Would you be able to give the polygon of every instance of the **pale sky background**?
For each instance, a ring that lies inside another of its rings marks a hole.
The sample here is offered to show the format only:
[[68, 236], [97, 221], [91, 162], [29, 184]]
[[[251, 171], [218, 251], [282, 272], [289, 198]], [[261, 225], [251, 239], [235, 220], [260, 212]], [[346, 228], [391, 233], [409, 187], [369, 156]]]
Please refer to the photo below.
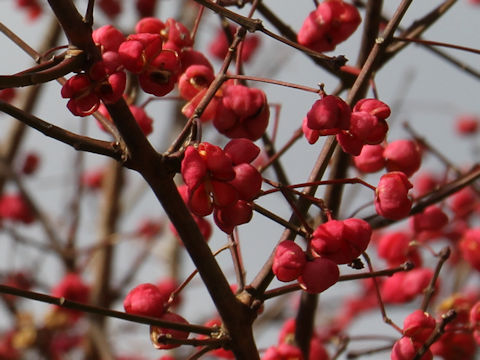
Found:
[[[383, 69], [376, 78], [380, 99], [388, 104], [402, 103], [393, 115], [388, 140], [395, 140], [406, 136], [400, 122], [407, 121], [450, 159], [460, 166], [470, 166], [475, 159], [471, 151], [478, 145], [474, 140], [462, 141], [454, 134], [453, 119], [460, 113], [479, 113], [479, 81], [416, 45], [412, 45]], [[71, 197], [71, 163], [75, 154], [70, 147], [31, 131], [23, 148], [40, 152], [43, 160], [40, 173], [25, 183], [36, 190], [34, 196], [42, 204], [47, 202], [54, 222], [61, 223], [65, 206], [64, 199]], [[255, 58], [244, 68], [247, 74], [263, 76], [267, 73], [276, 79], [315, 87], [318, 83], [325, 82], [327, 92], [334, 91], [336, 84], [328, 74], [314, 66], [308, 58], [281, 44], [262, 36], [262, 46]], [[446, 16], [425, 33], [425, 39], [454, 43], [473, 48], [479, 48], [478, 22], [480, 6], [474, 7], [465, 0], [460, 0]], [[253, 278], [282, 232], [282, 228], [256, 214], [251, 225], [240, 227], [240, 238], [247, 274], [247, 282]], [[300, 125], [302, 119], [316, 99], [314, 94], [263, 84], [255, 84], [266, 92], [270, 103], [282, 103], [277, 144], [279, 148]], [[60, 98], [60, 85], [53, 83], [48, 85], [35, 112], [36, 116], [73, 131], [79, 131], [81, 122], [88, 122], [88, 134], [106, 139], [105, 135], [98, 130], [93, 119], [82, 119], [72, 116], [65, 107], [66, 101]], [[25, 25], [26, 15], [15, 9], [11, 0], [0, 0], [0, 20], [35, 48], [49, 21], [48, 15], [34, 23]], [[283, 159], [292, 183], [304, 182], [313, 162], [321, 148], [321, 142], [311, 146], [302, 138]], [[185, 303], [179, 312], [191, 322], [203, 322], [205, 314], [212, 310], [211, 301], [195, 280], [184, 294]], [[279, 15], [290, 22], [292, 28], [298, 31], [304, 19], [313, 8], [311, 0], [286, 1], [266, 0], [266, 4], [275, 9], [280, 6]], [[6, 38], [0, 35], [3, 56], [0, 65], [0, 74], [16, 73], [31, 65], [30, 59]], [[0, 271], [17, 267], [36, 258], [36, 252], [20, 246], [15, 250], [4, 248], [11, 244], [0, 234]], [[122, 225], [122, 231], [131, 231], [141, 218], [157, 213], [161, 217], [161, 208], [147, 189], [137, 205], [132, 208]], [[138, 330], [140, 335], [131, 342], [122, 342], [117, 348], [144, 354], [150, 360], [162, 355], [150, 347], [147, 327], [135, 324], [130, 330]], [[154, 132], [149, 138], [153, 144], [158, 144], [165, 130], [163, 126], [173, 104], [167, 101], [157, 101], [147, 107], [147, 112], [155, 119]], [[83, 205], [86, 211], [83, 220], [82, 240], [90, 244], [95, 240], [97, 219], [95, 211], [97, 200], [92, 195]], [[365, 329], [381, 334], [390, 333], [390, 328], [381, 323], [380, 313], [375, 312], [353, 325], [352, 333], [365, 333]], [[321, 296], [320, 307], [328, 312], [342, 294], [352, 293], [357, 286], [352, 283], [343, 283], [327, 291]], [[48, 255], [36, 270], [45, 283], [52, 284], [60, 279], [61, 273], [58, 262]], [[414, 1], [402, 24], [406, 26], [440, 1], [431, 0]], [[354, 65], [361, 32], [360, 27], [351, 39], [336, 48], [334, 54], [344, 54]], [[156, 262], [148, 261], [139, 273], [139, 282], [157, 282], [164, 270]], [[285, 200], [272, 196], [260, 202], [263, 206], [277, 210], [281, 216], [288, 218], [290, 212]], [[209, 14], [200, 30], [199, 49], [205, 49], [205, 44], [214, 32], [207, 28], [217, 24], [217, 19]], [[276, 329], [264, 332], [258, 337], [258, 347], [263, 348], [276, 343]], [[471, 65], [479, 67], [478, 55], [452, 50], [445, 50]], [[175, 16], [173, 0], [161, 1], [160, 14], [162, 20]], [[371, 194], [362, 189], [359, 198], [347, 202], [351, 205], [344, 209], [344, 216], [366, 201], [362, 194], [371, 198]], [[235, 282], [229, 253], [217, 257], [231, 279]], [[209, 245], [214, 251], [226, 243], [222, 231], [216, 231]], [[101, 156], [87, 154], [87, 163], [90, 168], [107, 163]], [[119, 248], [118, 272], [125, 270], [126, 257], [129, 253], [126, 247]], [[128, 184], [134, 191], [140, 187], [141, 179], [135, 174], [128, 174]], [[428, 157], [425, 161], [425, 168], [432, 170], [441, 169], [438, 162]], [[386, 13], [391, 14], [400, 0], [385, 0]], [[26, 300], [24, 307], [38, 307], [40, 315], [47, 307]], [[11, 120], [2, 115], [2, 133], [6, 133]], [[184, 277], [193, 270], [191, 263], [184, 255], [185, 267]], [[405, 314], [392, 309], [391, 316], [400, 322]], [[38, 237], [38, 228], [34, 226], [25, 233]], [[127, 23], [132, 24], [131, 11], [124, 16]], [[368, 178], [375, 185], [380, 173]], [[114, 320], [110, 323], [115, 327], [127, 324]], [[212, 133], [205, 130], [205, 140], [212, 139]], [[365, 216], [373, 213], [370, 208], [360, 213]], [[163, 251], [161, 244], [154, 250], [157, 255]], [[385, 353], [369, 359], [386, 359]], [[98, 24], [103, 24], [104, 18], [97, 16]], [[361, 344], [354, 343], [350, 349], [357, 349]], [[212, 61], [217, 71], [220, 63]], [[269, 23], [265, 21], [266, 28], [273, 29]], [[342, 265], [341, 272], [349, 271]]]

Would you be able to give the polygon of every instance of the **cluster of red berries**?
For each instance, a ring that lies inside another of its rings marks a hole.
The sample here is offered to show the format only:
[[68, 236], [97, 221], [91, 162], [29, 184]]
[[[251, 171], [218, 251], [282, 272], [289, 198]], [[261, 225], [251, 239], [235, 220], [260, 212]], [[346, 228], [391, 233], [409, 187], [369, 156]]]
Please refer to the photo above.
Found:
[[[480, 343], [479, 331], [480, 327], [480, 303], [478, 294], [456, 294], [445, 300], [439, 307], [439, 315], [444, 314], [449, 310], [455, 310], [456, 314], [455, 318], [445, 326], [445, 332], [438, 340], [434, 342], [421, 359], [430, 360], [434, 356], [438, 356], [444, 359], [453, 359], [457, 358], [468, 359], [472, 359], [477, 347]], [[395, 343], [391, 355], [391, 360], [405, 360], [413, 358], [422, 345], [431, 337], [436, 328], [438, 321], [431, 315], [420, 310], [416, 310], [406, 317], [404, 321], [403, 332], [404, 336]]]
[[[400, 340], [396, 341], [392, 349], [391, 356], [391, 360], [405, 360], [414, 358], [417, 352], [431, 335], [435, 329], [436, 325], [436, 320], [429, 314], [421, 310], [417, 310], [407, 316], [404, 321], [403, 332], [404, 336]], [[429, 348], [421, 358], [423, 360], [430, 360], [434, 358]]]
[[372, 231], [370, 225], [362, 219], [350, 218], [345, 220], [331, 220], [318, 226], [311, 236], [310, 247], [312, 251], [311, 259], [307, 259], [306, 253], [294, 242], [290, 240], [282, 241], [276, 248], [272, 269], [278, 280], [288, 282], [297, 279], [303, 289], [310, 293], [320, 293], [335, 284], [339, 278], [339, 272], [338, 265], [352, 263], [359, 255], [365, 251], [369, 243]]
[[339, 97], [331, 95], [327, 95], [316, 101], [303, 120], [302, 129], [309, 143], [314, 144], [320, 136], [335, 135], [339, 144], [345, 152], [354, 156], [357, 167], [366, 172], [373, 172], [385, 167], [390, 172], [382, 176], [376, 189], [375, 206], [377, 213], [387, 218], [396, 220], [407, 217], [413, 204], [408, 192], [412, 185], [407, 178], [420, 168], [421, 158], [421, 152], [415, 142], [408, 140], [400, 140], [390, 143], [385, 147], [381, 144], [385, 139], [388, 129], [386, 119], [390, 114], [390, 108], [384, 103], [376, 99], [363, 99], [356, 103], [353, 110]]
[[249, 222], [252, 216], [252, 209], [249, 204], [259, 193], [262, 182], [262, 178], [259, 172], [250, 163], [258, 156], [260, 149], [248, 139], [241, 138], [232, 140], [222, 149], [205, 141], [195, 146], [188, 146], [181, 164], [181, 172], [188, 191], [187, 203], [192, 213], [198, 216], [207, 216], [213, 212], [216, 224], [226, 233], [231, 233], [235, 226]]
[[342, 0], [326, 0], [318, 4], [317, 8], [308, 15], [298, 33], [298, 43], [318, 52], [332, 51], [340, 43], [344, 41], [352, 35], [361, 22], [361, 18], [357, 9], [354, 5], [346, 3]]
[[[110, 24], [93, 31], [92, 38], [102, 52], [102, 60], [96, 63], [87, 71], [75, 75], [66, 82], [62, 88], [62, 97], [69, 99], [67, 106], [74, 115], [87, 116], [100, 109], [105, 116], [109, 118], [105, 109], [100, 106], [101, 102], [108, 104], [118, 101], [123, 95], [126, 84], [126, 71], [138, 78], [139, 85], [145, 93], [161, 97], [171, 92], [177, 83], [180, 96], [188, 101], [182, 112], [188, 117], [193, 116], [196, 108], [214, 79], [213, 67], [203, 54], [192, 49], [193, 41], [187, 28], [182, 24], [170, 18], [165, 23], [155, 18], [147, 17], [142, 19], [136, 24], [135, 33], [126, 37], [117, 29]], [[258, 89], [235, 84], [231, 81], [226, 81], [200, 116], [203, 121], [213, 120], [213, 124], [219, 132], [230, 138], [247, 138], [255, 141], [262, 136], [268, 126], [269, 109], [265, 93]], [[151, 133], [151, 120], [140, 108], [131, 105], [131, 109], [137, 121], [145, 134]], [[253, 51], [254, 47], [250, 46], [249, 51]]]
[[420, 168], [422, 156], [422, 152], [418, 144], [414, 141], [405, 139], [400, 139], [389, 143], [385, 145], [381, 144], [371, 145], [365, 145], [362, 149], [359, 155], [353, 158], [356, 168], [364, 173], [370, 173], [378, 171], [385, 167], [387, 171], [401, 171], [409, 178]]
[[316, 142], [320, 136], [331, 135], [336, 135], [337, 140], [344, 151], [354, 156], [359, 155], [365, 145], [370, 145], [379, 144], [384, 141], [386, 134], [388, 130], [388, 126], [385, 119], [390, 115], [390, 108], [384, 103], [375, 99], [362, 99], [354, 106], [353, 110], [339, 97], [331, 95], [325, 95], [320, 99], [315, 102], [303, 121], [302, 128], [305, 135], [309, 143], [312, 144]]

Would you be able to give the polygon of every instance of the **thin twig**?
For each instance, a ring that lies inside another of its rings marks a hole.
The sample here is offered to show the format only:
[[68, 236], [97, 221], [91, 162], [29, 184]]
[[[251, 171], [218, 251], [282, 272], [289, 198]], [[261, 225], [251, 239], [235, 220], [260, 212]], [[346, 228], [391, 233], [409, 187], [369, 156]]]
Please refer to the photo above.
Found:
[[432, 277], [427, 288], [424, 291], [424, 295], [421, 307], [419, 308], [426, 312], [427, 312], [428, 306], [436, 289], [436, 283], [443, 265], [448, 259], [450, 255], [451, 251], [449, 247], [444, 247], [439, 254], [439, 259]]
[[108, 317], [120, 319], [136, 323], [158, 326], [164, 328], [193, 332], [195, 333], [209, 335], [216, 332], [216, 328], [212, 328], [198, 325], [177, 323], [162, 320], [155, 318], [131, 314], [125, 313], [87, 304], [77, 302], [62, 298], [55, 297], [37, 292], [29, 291], [6, 285], [0, 284], [0, 293], [8, 294], [34, 300], [45, 303], [56, 305], [60, 307]]

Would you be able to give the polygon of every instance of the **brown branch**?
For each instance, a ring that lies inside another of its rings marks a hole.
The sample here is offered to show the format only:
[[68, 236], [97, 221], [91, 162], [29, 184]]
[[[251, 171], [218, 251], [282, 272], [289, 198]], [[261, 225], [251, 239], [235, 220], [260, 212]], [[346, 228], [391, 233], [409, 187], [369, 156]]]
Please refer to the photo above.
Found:
[[21, 73], [10, 75], [0, 75], [0, 89], [21, 87], [40, 84], [52, 81], [57, 79], [72, 72], [79, 71], [82, 67], [85, 61], [82, 51], [68, 51], [64, 60], [59, 63], [47, 68], [48, 69], [37, 71], [32, 71], [35, 69], [29, 69]]
[[[424, 32], [434, 23], [450, 9], [458, 0], [446, 0], [431, 11], [421, 18], [413, 22], [412, 25], [400, 34], [400, 37], [405, 38], [418, 38]], [[387, 55], [384, 61], [387, 61], [394, 56], [401, 50], [410, 43], [398, 41], [390, 44], [387, 50]]]
[[211, 328], [203, 326], [166, 321], [155, 318], [131, 314], [125, 313], [87, 304], [77, 302], [62, 298], [55, 297], [45, 294], [21, 289], [6, 285], [0, 284], [0, 293], [8, 294], [41, 302], [56, 305], [60, 307], [79, 311], [128, 321], [143, 324], [150, 325], [177, 330], [193, 332], [195, 333], [209, 335], [218, 331], [216, 328]]
[[[170, 168], [167, 158], [158, 154], [143, 134], [123, 99], [113, 104], [106, 105], [108, 110], [119, 132], [124, 139], [129, 151], [129, 166], [141, 174], [150, 186], [175, 227], [213, 300], [228, 332], [232, 335], [231, 346], [238, 359], [258, 359], [258, 354], [253, 337], [251, 326], [255, 314], [240, 302], [231, 291], [228, 283], [222, 271], [204, 240], [197, 226], [179, 193], [173, 180], [174, 171]], [[84, 23], [71, 0], [49, 0], [49, 4], [57, 17], [71, 44], [85, 51], [88, 58], [97, 59], [100, 55], [91, 37], [91, 28]], [[217, 76], [217, 82], [222, 77]], [[209, 101], [205, 100], [204, 105]]]
[[[429, 44], [424, 44], [423, 47], [424, 48], [438, 56], [444, 60], [455, 66], [459, 69], [464, 71], [469, 74], [477, 78], [480, 78], [480, 72], [470, 66], [464, 62], [441, 50], [433, 46], [427, 45]], [[358, 0], [354, 0], [354, 4], [360, 7], [364, 7], [366, 5], [362, 1]], [[384, 16], [382, 16], [382, 20], [386, 22], [387, 18]], [[399, 25], [398, 30], [405, 31]], [[417, 36], [418, 39], [421, 39], [421, 37]]]
[[69, 145], [77, 150], [95, 153], [107, 156], [119, 160], [123, 159], [121, 150], [116, 142], [110, 142], [98, 140], [84, 136], [78, 135], [44, 121], [35, 116], [24, 111], [12, 105], [0, 100], [0, 111], [6, 113], [32, 128], [37, 130], [47, 136]]
[[428, 40], [415, 38], [395, 37], [394, 38], [395, 41], [406, 42], [411, 42], [416, 43], [422, 45], [428, 45], [444, 47], [451, 48], [458, 50], [469, 52], [477, 54], [480, 54], [480, 50], [478, 49], [448, 43]]
[[415, 355], [412, 360], [420, 360], [425, 353], [430, 347], [434, 343], [445, 333], [445, 327], [457, 317], [457, 312], [452, 309], [446, 313], [441, 316], [441, 321], [437, 326], [435, 330], [427, 340], [420, 348]]
[[[397, 267], [376, 271], [370, 272], [366, 272], [344, 275], [340, 275], [338, 282], [350, 281], [355, 280], [386, 276], [391, 276], [396, 273], [406, 271], [410, 271], [414, 266], [412, 262], [407, 262]], [[270, 299], [289, 293], [303, 289], [298, 283], [294, 283], [270, 290], [266, 291], [263, 296], [262, 300], [266, 300]]]
[[359, 67], [363, 66], [364, 63], [367, 58], [369, 53], [374, 45], [376, 39], [378, 35], [379, 27], [381, 19], [381, 12], [383, 5], [383, 0], [369, 0], [366, 6], [365, 17], [363, 21], [363, 26], [362, 43], [360, 47], [359, 55], [357, 61], [357, 66]]
[[429, 284], [425, 291], [421, 307], [422, 311], [427, 312], [428, 306], [433, 296], [436, 289], [436, 283], [443, 265], [448, 259], [450, 257], [451, 251], [449, 247], [444, 247], [439, 254], [439, 259], [435, 269], [435, 271]]

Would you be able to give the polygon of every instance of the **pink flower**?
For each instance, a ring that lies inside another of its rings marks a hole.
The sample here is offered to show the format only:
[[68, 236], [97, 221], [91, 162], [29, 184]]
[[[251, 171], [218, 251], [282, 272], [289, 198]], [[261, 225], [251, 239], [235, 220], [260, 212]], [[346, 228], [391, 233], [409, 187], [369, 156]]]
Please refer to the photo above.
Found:
[[351, 111], [348, 105], [340, 98], [336, 96], [328, 95], [315, 102], [310, 110], [307, 114], [307, 125], [309, 129], [315, 130], [319, 130], [321, 135], [331, 135], [339, 133], [342, 130], [348, 130], [350, 126], [350, 121]]
[[144, 17], [138, 21], [135, 27], [135, 32], [138, 33], [148, 33], [153, 34], [160, 35], [165, 28], [166, 25], [161, 21], [158, 19], [154, 17]]
[[423, 343], [428, 339], [435, 329], [436, 325], [436, 320], [429, 314], [421, 310], [416, 310], [408, 315], [404, 320], [403, 329], [403, 334], [408, 337], [417, 342]]
[[365, 112], [370, 114], [374, 116], [379, 120], [384, 120], [390, 116], [391, 112], [389, 106], [381, 101], [376, 99], [366, 98], [367, 99], [362, 99], [357, 102], [353, 108], [353, 112]]
[[225, 154], [229, 157], [234, 165], [238, 165], [244, 163], [250, 163], [254, 161], [260, 153], [260, 148], [251, 141], [247, 139], [243, 138], [239, 138], [230, 140], [224, 147]]
[[444, 359], [474, 359], [477, 347], [473, 334], [466, 332], [445, 332], [430, 348], [432, 353]]
[[155, 285], [149, 283], [145, 283], [137, 286], [128, 293], [124, 300], [123, 304], [124, 308], [127, 313], [140, 315], [160, 318], [165, 310], [165, 306], [170, 295], [163, 292]]
[[[209, 221], [204, 218], [199, 216], [192, 213], [193, 218], [199, 228], [204, 240], [208, 242], [212, 233], [212, 227]], [[184, 202], [188, 205], [189, 201], [188, 200], [188, 189], [186, 185], [182, 185], [177, 188]], [[179, 239], [178, 233], [175, 227], [170, 222], [170, 229], [175, 236]]]
[[179, 89], [180, 96], [186, 100], [190, 100], [202, 90], [207, 88], [214, 79], [214, 74], [212, 68], [204, 65], [193, 65], [188, 67], [184, 73], [180, 76], [178, 85]]
[[398, 140], [388, 144], [385, 148], [383, 155], [385, 159], [385, 166], [388, 171], [402, 171], [408, 178], [419, 169], [421, 164], [421, 152], [417, 143], [410, 140]]
[[[402, 337], [400, 340], [396, 341], [392, 349], [391, 356], [391, 360], [409, 360], [413, 359], [418, 351], [423, 344], [419, 342], [414, 342], [411, 338], [407, 337]], [[432, 352], [429, 350], [427, 350], [424, 355], [419, 360], [432, 360], [433, 358]]]
[[478, 206], [478, 197], [474, 191], [469, 187], [465, 187], [460, 190], [454, 194], [449, 198], [449, 205], [450, 209], [454, 214], [458, 218], [462, 218], [464, 219], [471, 215], [473, 211], [475, 211]]
[[319, 52], [331, 51], [335, 49], [336, 45], [346, 40], [356, 29], [361, 22], [361, 18], [359, 13], [355, 6], [344, 2], [341, 0], [325, 0], [318, 5], [317, 9], [308, 15], [298, 33], [298, 42], [302, 45]]
[[298, 280], [302, 288], [309, 293], [320, 293], [332, 286], [339, 280], [339, 270], [337, 264], [331, 260], [326, 258], [318, 257], [313, 259], [313, 261], [309, 261], [305, 264], [304, 269]]
[[382, 283], [381, 290], [382, 299], [387, 303], [404, 303], [409, 302], [422, 293], [429, 284], [433, 276], [433, 270], [426, 268], [418, 268], [405, 272], [399, 272], [388, 278]]
[[226, 182], [235, 178], [235, 172], [230, 159], [219, 147], [206, 143], [200, 143], [196, 149], [192, 146], [187, 147], [181, 167], [181, 171], [184, 181], [188, 188], [189, 207], [193, 213], [199, 216], [206, 216], [212, 212], [214, 206], [223, 207], [233, 204], [238, 198], [235, 188]]
[[342, 131], [336, 135], [336, 138], [343, 151], [353, 156], [359, 156], [364, 146], [364, 142], [360, 139], [356, 137], [352, 134], [348, 132]]
[[67, 108], [76, 116], [86, 116], [91, 114], [97, 110], [100, 105], [100, 99], [106, 103], [113, 103], [117, 101], [122, 97], [126, 84], [126, 74], [116, 66], [116, 62], [114, 59], [112, 63], [101, 61], [92, 65], [87, 74], [83, 73], [75, 75], [66, 81], [62, 87], [61, 94], [62, 98], [68, 98]]
[[448, 222], [448, 218], [446, 214], [442, 210], [442, 209], [435, 205], [431, 205], [418, 214], [416, 214], [411, 218], [411, 222], [413, 230], [417, 233], [424, 231], [432, 231], [441, 230]]
[[213, 120], [213, 124], [218, 131], [230, 138], [246, 138], [253, 141], [259, 139], [263, 134], [268, 126], [269, 116], [269, 108], [267, 102], [266, 95], [259, 89], [251, 88], [241, 85], [228, 85], [223, 88], [223, 96], [216, 110], [215, 116]]
[[412, 185], [408, 180], [406, 175], [403, 172], [396, 171], [385, 174], [381, 177], [376, 190], [375, 203], [375, 207], [378, 214], [386, 218], [394, 220], [402, 219], [408, 215], [412, 206], [412, 202], [408, 195], [408, 192]]
[[101, 46], [103, 52], [112, 51], [117, 52], [120, 45], [122, 43], [125, 41], [125, 37], [118, 29], [111, 25], [105, 25], [97, 29], [92, 32], [92, 37], [95, 43]]
[[278, 280], [285, 282], [293, 281], [300, 276], [306, 263], [306, 256], [304, 252], [294, 241], [288, 240], [284, 240], [276, 247], [272, 269]]
[[253, 215], [252, 209], [249, 203], [243, 200], [239, 200], [231, 205], [224, 207], [214, 209], [214, 220], [217, 226], [223, 231], [228, 234], [231, 234], [236, 226], [247, 223], [250, 221]]
[[145, 92], [158, 96], [163, 96], [170, 92], [174, 87], [177, 80], [180, 69], [180, 61], [177, 52], [166, 49], [163, 45], [163, 40], [160, 34], [155, 34], [143, 32], [141, 33], [129, 35], [127, 39], [119, 47], [118, 52], [122, 63], [128, 71], [139, 75], [139, 84]]
[[356, 168], [360, 171], [364, 173], [371, 173], [376, 172], [380, 170], [384, 167], [385, 163], [383, 156], [384, 149], [382, 145], [364, 145], [359, 155], [354, 157], [353, 158], [354, 164]]
[[181, 167], [181, 172], [188, 190], [187, 195], [187, 203], [193, 214], [200, 216], [208, 216], [213, 210], [215, 223], [226, 233], [231, 233], [235, 226], [249, 222], [252, 216], [252, 208], [248, 202], [254, 199], [261, 189], [262, 179], [260, 174], [249, 162], [253, 161], [261, 150], [248, 139], [234, 139], [226, 145], [224, 150], [208, 143], [200, 143], [196, 148], [192, 146], [187, 147]]
[[412, 261], [417, 266], [421, 266], [421, 259], [416, 247], [409, 244], [413, 241], [412, 237], [401, 231], [387, 233], [382, 235], [377, 244], [377, 252], [379, 257], [387, 261], [388, 265], [393, 267], [398, 266], [408, 260]]
[[318, 226], [312, 235], [311, 245], [313, 250], [319, 255], [333, 261], [337, 264], [343, 264], [350, 263], [356, 259], [361, 253], [365, 251], [369, 243], [371, 235], [371, 229], [369, 224], [363, 220], [354, 218], [350, 218], [342, 221], [335, 220], [331, 220]]
[[386, 134], [388, 130], [388, 125], [385, 120], [380, 119], [376, 116], [364, 111], [353, 111], [351, 116], [349, 133], [354, 136], [365, 144], [373, 145], [380, 144], [385, 138]]

